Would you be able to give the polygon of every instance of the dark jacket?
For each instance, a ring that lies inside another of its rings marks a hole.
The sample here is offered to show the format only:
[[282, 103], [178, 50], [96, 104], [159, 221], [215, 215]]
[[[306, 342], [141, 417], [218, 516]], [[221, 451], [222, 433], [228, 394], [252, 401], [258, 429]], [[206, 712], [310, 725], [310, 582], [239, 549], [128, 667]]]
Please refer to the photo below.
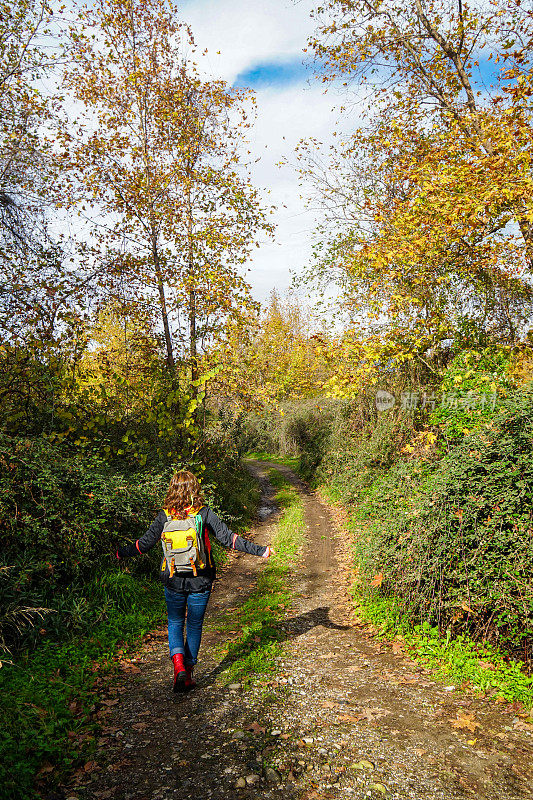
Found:
[[[266, 553], [267, 547], [256, 544], [232, 532], [209, 506], [205, 506], [198, 512], [202, 519], [206, 551], [208, 563], [205, 569], [199, 570], [197, 576], [176, 575], [164, 582], [167, 588], [177, 591], [188, 591], [197, 592], [209, 589], [216, 576], [216, 567], [211, 550], [210, 537], [211, 533], [225, 547], [258, 556], [262, 556]], [[165, 511], [161, 510], [144, 535], [135, 542], [120, 548], [117, 552], [118, 558], [123, 558], [146, 553], [160, 541], [163, 528], [168, 519]]]

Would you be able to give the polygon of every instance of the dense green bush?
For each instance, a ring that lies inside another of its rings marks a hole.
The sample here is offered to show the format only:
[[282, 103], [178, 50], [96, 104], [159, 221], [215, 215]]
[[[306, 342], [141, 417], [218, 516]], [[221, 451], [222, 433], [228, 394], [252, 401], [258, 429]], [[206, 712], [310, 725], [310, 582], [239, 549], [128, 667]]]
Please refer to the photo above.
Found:
[[326, 484], [341, 497], [349, 502], [353, 502], [361, 498], [363, 492], [374, 480], [376, 476], [385, 473], [397, 461], [402, 448], [412, 432], [412, 418], [396, 411], [378, 414], [356, 402], [339, 407], [333, 420], [326, 454], [316, 471], [315, 480]]
[[401, 614], [415, 623], [435, 625], [453, 635], [466, 634], [501, 645], [523, 660], [531, 661], [533, 628], [533, 389], [514, 389], [510, 369], [513, 354], [507, 351], [485, 350], [479, 353], [463, 353], [450, 364], [439, 391], [458, 394], [499, 392], [496, 408], [472, 409], [465, 403], [437, 409], [429, 418], [434, 428], [428, 430], [421, 415], [405, 412], [399, 407], [377, 414], [370, 397], [321, 406], [320, 402], [288, 405], [275, 431], [263, 426], [263, 441], [275, 453], [289, 453], [300, 457], [303, 475], [328, 488], [331, 495], [345, 503], [350, 511], [358, 586], [366, 591], [399, 598]]
[[[350, 461], [349, 454], [329, 453], [318, 474], [343, 500], [351, 502], [358, 585], [367, 590], [377, 575], [380, 592], [402, 598], [402, 611], [415, 621], [436, 624], [454, 634], [464, 632], [499, 643], [523, 658], [530, 658], [533, 628], [533, 393], [526, 389], [511, 396], [492, 420], [450, 449], [444, 457], [426, 461], [397, 455], [384, 470], [377, 462], [382, 434], [387, 438], [385, 420], [365, 439]], [[389, 416], [389, 442], [399, 439], [392, 415]]]
[[[99, 578], [107, 570], [117, 568], [112, 559], [115, 547], [121, 538], [140, 536], [146, 520], [155, 510], [165, 482], [164, 476], [146, 472], [129, 474], [111, 471], [104, 460], [95, 455], [73, 454], [39, 436], [31, 439], [0, 435], [0, 521], [3, 531], [2, 565], [3, 571], [0, 583], [0, 600], [2, 632], [8, 646], [19, 643], [19, 633], [38, 639], [37, 627], [31, 625], [31, 612], [21, 610], [39, 606], [52, 609], [54, 613], [47, 613], [45, 629], [48, 635], [60, 635], [77, 628], [103, 613], [101, 604], [90, 602]], [[121, 591], [115, 592], [111, 586], [106, 601], [121, 602]]]
[[503, 410], [484, 428], [465, 438], [442, 459], [430, 480], [417, 516], [405, 525], [396, 542], [389, 541], [391, 555], [395, 552], [393, 582], [405, 596], [410, 608], [445, 627], [469, 629], [482, 636], [497, 639], [524, 653], [531, 649], [533, 627], [533, 391], [525, 389], [504, 402]]
[[234, 447], [239, 456], [250, 451], [262, 451], [274, 453], [284, 456], [301, 456], [304, 460], [308, 460], [310, 468], [315, 469], [326, 451], [326, 441], [329, 435], [331, 422], [339, 402], [323, 398], [283, 403], [278, 408], [267, 411], [263, 414], [255, 413], [242, 414], [236, 417], [220, 412], [219, 417], [210, 423], [210, 436], [227, 441], [227, 447]]

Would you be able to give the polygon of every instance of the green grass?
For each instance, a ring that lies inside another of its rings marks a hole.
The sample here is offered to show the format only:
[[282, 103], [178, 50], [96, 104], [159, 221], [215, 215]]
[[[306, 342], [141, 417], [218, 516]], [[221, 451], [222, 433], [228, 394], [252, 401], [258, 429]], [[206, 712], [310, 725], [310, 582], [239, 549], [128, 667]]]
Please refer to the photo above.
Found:
[[481, 694], [501, 698], [509, 702], [521, 702], [529, 711], [533, 706], [533, 677], [524, 674], [522, 663], [511, 659], [491, 645], [478, 643], [463, 635], [452, 638], [440, 635], [438, 629], [427, 624], [413, 625], [402, 616], [400, 603], [395, 597], [382, 597], [377, 590], [365, 592], [360, 589], [354, 589], [354, 601], [359, 617], [372, 624], [380, 637], [385, 639], [398, 638], [402, 641], [409, 656], [423, 665], [438, 679], [444, 679], [459, 688], [472, 690]]
[[281, 464], [289, 467], [296, 472], [298, 472], [300, 468], [300, 458], [298, 457], [284, 456], [268, 453], [261, 451], [254, 451], [246, 454], [244, 460], [250, 460], [270, 462], [280, 463]]
[[224, 654], [230, 665], [224, 673], [224, 682], [238, 681], [244, 684], [250, 684], [261, 677], [276, 672], [276, 658], [280, 655], [283, 632], [279, 623], [292, 599], [292, 592], [287, 581], [297, 557], [303, 541], [305, 528], [302, 502], [297, 492], [279, 472], [271, 469], [269, 479], [277, 490], [275, 498], [282, 510], [282, 515], [276, 527], [272, 542], [277, 554], [271, 557], [259, 575], [256, 589], [238, 611], [222, 617], [215, 626], [218, 630], [239, 629], [240, 635], [224, 647]]
[[3, 800], [35, 800], [39, 795], [35, 785], [35, 776], [44, 766], [47, 791], [62, 780], [68, 772], [87, 759], [95, 745], [95, 736], [99, 726], [93, 714], [104, 684], [119, 668], [119, 650], [125, 651], [134, 646], [145, 633], [166, 619], [161, 585], [154, 581], [140, 581], [127, 573], [117, 571], [112, 581], [128, 584], [136, 580], [135, 599], [125, 611], [108, 604], [105, 620], [94, 625], [84, 636], [72, 637], [65, 641], [45, 641], [33, 652], [24, 654], [14, 663], [4, 663], [0, 673], [0, 687], [2, 723], [0, 730], [0, 782]]

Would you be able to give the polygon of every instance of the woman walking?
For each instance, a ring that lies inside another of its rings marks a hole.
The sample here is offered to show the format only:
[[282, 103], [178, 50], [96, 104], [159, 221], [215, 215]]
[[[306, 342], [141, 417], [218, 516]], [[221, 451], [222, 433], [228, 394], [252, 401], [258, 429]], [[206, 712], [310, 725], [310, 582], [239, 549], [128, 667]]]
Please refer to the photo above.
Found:
[[180, 471], [172, 477], [164, 502], [164, 506], [143, 536], [134, 543], [120, 547], [117, 552], [117, 558], [121, 559], [148, 552], [159, 540], [163, 545], [163, 558], [159, 574], [164, 585], [168, 617], [168, 632], [170, 656], [174, 666], [174, 678], [173, 687], [175, 692], [186, 691], [194, 688], [193, 669], [197, 661], [205, 612], [216, 573], [215, 563], [211, 550], [210, 534], [226, 547], [266, 558], [274, 552], [271, 547], [257, 545], [231, 532], [222, 520], [204, 503], [198, 479], [190, 471]]

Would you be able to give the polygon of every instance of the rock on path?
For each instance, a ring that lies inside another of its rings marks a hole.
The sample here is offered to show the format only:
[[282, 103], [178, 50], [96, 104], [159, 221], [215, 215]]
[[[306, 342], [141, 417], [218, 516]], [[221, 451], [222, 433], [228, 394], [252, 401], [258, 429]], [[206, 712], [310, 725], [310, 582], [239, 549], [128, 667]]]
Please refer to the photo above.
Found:
[[[203, 641], [198, 676], [201, 687], [185, 697], [170, 693], [170, 670], [165, 631], [157, 631], [143, 647], [136, 664], [139, 669], [111, 691], [107, 710], [98, 755], [65, 791], [65, 798], [128, 800], [187, 800], [263, 798], [394, 798], [398, 800], [477, 798], [484, 800], [516, 800], [533, 797], [533, 737], [528, 727], [511, 709], [497, 710], [496, 704], [461, 695], [428, 678], [424, 671], [401, 653], [394, 654], [359, 628], [347, 604], [343, 535], [336, 530], [329, 512], [286, 467], [275, 465], [302, 493], [307, 528], [305, 554], [292, 579], [295, 599], [283, 623], [285, 638], [278, 674], [267, 684], [245, 690], [238, 684], [224, 686], [220, 678], [225, 664], [216, 659], [216, 649], [231, 634], [208, 631]], [[240, 604], [251, 591], [264, 561], [236, 554], [216, 587], [208, 611], [208, 620]], [[257, 524], [252, 536], [261, 543], [270, 541], [275, 516]], [[251, 469], [262, 479], [266, 507], [272, 507], [265, 475], [272, 466], [254, 462]]]

